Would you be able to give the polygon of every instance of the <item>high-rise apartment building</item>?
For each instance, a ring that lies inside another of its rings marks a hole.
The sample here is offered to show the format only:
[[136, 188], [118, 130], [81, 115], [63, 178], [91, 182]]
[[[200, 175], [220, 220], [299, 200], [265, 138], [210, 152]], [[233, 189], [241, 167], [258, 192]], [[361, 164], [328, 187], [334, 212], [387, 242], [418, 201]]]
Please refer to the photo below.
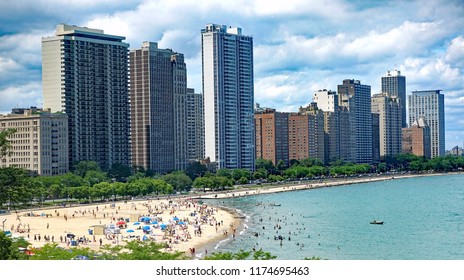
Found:
[[256, 154], [256, 158], [261, 158], [272, 161], [275, 167], [280, 160], [283, 160], [286, 166], [288, 166], [289, 158], [288, 133], [288, 113], [276, 112], [276, 110], [274, 109], [267, 108], [262, 110], [255, 110], [255, 116]]
[[253, 107], [254, 103], [253, 64], [253, 37], [242, 34], [241, 28], [214, 24], [208, 24], [202, 31], [202, 64], [205, 129], [205, 157], [216, 163], [218, 168], [232, 169], [237, 168], [243, 168], [254, 170], [255, 161], [254, 112]]
[[413, 122], [409, 128], [402, 128], [402, 153], [412, 154], [429, 158], [431, 157], [430, 138], [430, 129], [426, 122], [424, 118], [421, 117]]
[[325, 89], [314, 92], [313, 96], [313, 100], [317, 105], [317, 107], [323, 111], [324, 117], [325, 146], [325, 158], [324, 162], [328, 163], [336, 160], [340, 159], [340, 145], [341, 141], [340, 128], [340, 109], [338, 105], [338, 100], [339, 98], [337, 92]]
[[183, 55], [168, 49], [159, 49], [157, 43], [149, 42], [143, 42], [141, 49], [130, 50], [130, 92], [132, 125], [131, 130], [132, 164], [146, 168], [162, 174], [175, 170], [185, 170], [188, 162], [187, 155], [187, 86], [186, 67]]
[[430, 128], [431, 150], [431, 157], [441, 156], [445, 156], [445, 126], [444, 103], [444, 95], [440, 93], [442, 90], [428, 90], [424, 91], [413, 91], [411, 95], [408, 96], [409, 110], [409, 123], [412, 124], [422, 116]]
[[372, 149], [372, 157], [373, 163], [378, 163], [380, 160], [380, 153], [381, 149], [380, 144], [380, 115], [376, 113], [372, 113], [372, 140], [373, 144]]
[[324, 119], [324, 115], [323, 111], [318, 108], [317, 103], [313, 102], [306, 107], [299, 107], [299, 114], [303, 115], [308, 116], [308, 142], [309, 148], [308, 153], [308, 157], [313, 158], [320, 159], [323, 163], [327, 162], [325, 148], [326, 147], [325, 142]]
[[[349, 141], [354, 149], [354, 162], [359, 163], [372, 163], [372, 127], [371, 104], [371, 86], [361, 84], [359, 80], [355, 80], [345, 79], [342, 85], [338, 85], [339, 104], [344, 110], [349, 112], [350, 134], [354, 136], [354, 141]], [[341, 123], [339, 127], [343, 127]]]
[[187, 87], [187, 111], [187, 148], [188, 158], [189, 162], [196, 161], [204, 159], [205, 155], [204, 148], [204, 128], [203, 95], [199, 93], [195, 93], [193, 89]]
[[42, 38], [42, 75], [44, 107], [51, 108], [51, 112], [64, 112], [68, 117], [69, 143], [69, 160], [70, 164], [85, 160], [95, 161], [104, 169], [108, 169], [114, 164], [130, 165], [130, 147], [129, 136], [130, 132], [127, 65], [128, 61], [128, 44], [123, 42], [126, 37], [104, 34], [103, 30], [61, 24], [57, 26], [55, 36]]
[[402, 141], [401, 133], [402, 125], [402, 108], [400, 100], [396, 95], [392, 95], [388, 93], [379, 93], [373, 95], [371, 98], [371, 106], [372, 113], [379, 114], [380, 150], [380, 156], [394, 156], [401, 153], [402, 147], [401, 141]]
[[66, 114], [53, 114], [48, 111], [35, 108], [25, 109], [13, 109], [13, 114], [4, 115], [0, 115], [0, 131], [10, 128], [16, 129], [16, 132], [9, 139], [11, 146], [11, 154], [1, 159], [0, 160], [0, 167], [6, 167], [13, 166], [29, 170], [43, 176], [50, 176], [63, 174], [69, 172], [68, 147], [68, 120]]
[[397, 70], [387, 71], [385, 76], [381, 78], [381, 92], [388, 93], [393, 96], [397, 96], [398, 101], [402, 108], [402, 118], [401, 120], [402, 124], [402, 128], [407, 127], [406, 110], [406, 77], [401, 75], [401, 72]]

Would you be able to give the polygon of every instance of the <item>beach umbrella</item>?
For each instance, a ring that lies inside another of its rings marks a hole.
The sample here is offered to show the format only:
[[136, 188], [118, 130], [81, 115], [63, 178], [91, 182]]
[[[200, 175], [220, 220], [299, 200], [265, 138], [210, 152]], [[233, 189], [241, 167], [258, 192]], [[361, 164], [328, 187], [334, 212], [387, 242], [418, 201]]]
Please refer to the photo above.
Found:
[[158, 222], [156, 221], [154, 221], [150, 224], [158, 224]]
[[118, 221], [117, 224], [117, 225], [121, 225], [126, 224], [126, 222], [121, 220], [122, 221]]
[[141, 228], [144, 230], [150, 230], [150, 226], [145, 226]]
[[142, 239], [144, 241], [148, 240], [148, 238], [145, 234]]
[[161, 224], [160, 227], [162, 229], [166, 229], [167, 225], [165, 224]]
[[136, 222], [134, 223], [132, 224], [134, 225], [140, 225], [140, 222]]
[[178, 217], [174, 217], [173, 219], [174, 221], [178, 221], [180, 219]]
[[177, 224], [181, 225], [184, 225], [184, 222], [181, 221]]
[[130, 229], [125, 232], [129, 233], [133, 233], [135, 231], [131, 229]]
[[71, 233], [68, 233], [66, 236], [69, 238], [75, 238], [75, 235]]

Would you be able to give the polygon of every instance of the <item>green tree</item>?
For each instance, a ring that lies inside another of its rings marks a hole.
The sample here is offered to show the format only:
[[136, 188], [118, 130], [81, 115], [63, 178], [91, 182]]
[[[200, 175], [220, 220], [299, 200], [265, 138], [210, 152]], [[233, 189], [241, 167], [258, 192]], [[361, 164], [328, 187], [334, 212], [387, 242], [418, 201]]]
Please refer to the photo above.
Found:
[[20, 238], [15, 240], [11, 239], [12, 238], [8, 236], [2, 231], [0, 231], [0, 260], [21, 260], [28, 259], [28, 255], [27, 255], [23, 252], [21, 252], [20, 248], [26, 248], [30, 245], [24, 238]]
[[266, 169], [262, 168], [261, 168], [257, 170], [256, 170], [253, 175], [253, 178], [256, 179], [266, 179], [268, 177], [269, 173]]
[[[262, 158], [257, 158], [255, 164], [256, 170], [263, 169], [268, 170], [266, 171], [270, 174], [274, 174], [277, 172], [276, 168], [271, 160], [266, 160]], [[284, 164], [284, 162], [282, 159], [282, 163]]]
[[102, 251], [108, 255], [113, 255], [115, 259], [120, 260], [178, 260], [187, 259], [183, 252], [172, 252], [174, 253], [163, 252], [165, 245], [161, 244], [151, 241], [146, 241], [142, 242], [138, 241], [129, 241], [126, 245], [122, 246], [115, 246], [111, 250], [107, 250], [108, 247], [104, 247]]
[[89, 248], [84, 248], [76, 247], [70, 250], [64, 249], [66, 248], [59, 247], [57, 243], [47, 243], [43, 246], [38, 248], [31, 249], [34, 254], [29, 258], [32, 260], [68, 260], [85, 257], [88, 259], [93, 259], [98, 254]]
[[267, 260], [276, 259], [276, 256], [275, 256], [268, 252], [264, 252], [261, 248], [260, 250], [254, 251], [248, 251], [240, 250], [240, 251], [236, 253], [226, 252], [215, 252], [203, 258], [205, 260], [245, 260], [249, 259], [258, 260]]
[[165, 182], [169, 184], [173, 187], [175, 191], [179, 191], [180, 192], [188, 190], [192, 185], [192, 179], [183, 172], [182, 171], [179, 171], [164, 175], [162, 178]]
[[119, 163], [114, 163], [116, 164], [113, 164], [108, 172], [108, 174], [110, 178], [114, 178], [117, 181], [121, 182], [126, 181], [128, 177], [132, 175], [132, 171], [130, 167]]
[[209, 177], [197, 177], [193, 182], [193, 187], [198, 189], [202, 188], [205, 193], [206, 189], [207, 188], [211, 188], [213, 185], [212, 179]]
[[230, 169], [222, 168], [218, 170], [217, 169], [216, 175], [219, 176], [227, 177], [228, 178], [232, 178], [232, 173]]
[[11, 144], [8, 138], [14, 134], [15, 132], [16, 134], [16, 129], [10, 128], [0, 131], [0, 159], [10, 154]]
[[94, 170], [90, 170], [86, 172], [84, 179], [88, 182], [90, 186], [103, 182], [107, 182], [109, 179], [107, 175], [107, 173], [100, 171]]
[[185, 173], [193, 180], [194, 180], [198, 177], [200, 177], [204, 176], [207, 171], [207, 169], [205, 165], [204, 165], [199, 162], [191, 162], [187, 167]]
[[101, 172], [101, 169], [97, 162], [93, 161], [80, 161], [72, 167], [72, 172], [78, 176], [83, 177], [85, 177], [88, 171], [96, 171]]
[[30, 202], [32, 198], [33, 192], [31, 181], [26, 170], [14, 167], [5, 167], [0, 169], [0, 205], [7, 203], [15, 209], [19, 204], [24, 203]]

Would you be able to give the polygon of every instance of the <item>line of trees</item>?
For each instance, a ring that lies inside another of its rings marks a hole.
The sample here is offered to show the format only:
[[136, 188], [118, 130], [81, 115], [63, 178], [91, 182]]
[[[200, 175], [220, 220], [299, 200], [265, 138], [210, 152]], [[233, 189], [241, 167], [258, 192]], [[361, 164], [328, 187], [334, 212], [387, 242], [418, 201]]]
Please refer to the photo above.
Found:
[[[246, 169], [220, 169], [214, 173], [198, 162], [191, 163], [185, 171], [175, 171], [168, 174], [161, 175], [139, 167], [132, 168], [118, 164], [113, 165], [110, 170], [102, 170], [95, 161], [83, 161], [74, 165], [69, 173], [55, 176], [36, 176], [25, 170], [13, 167], [0, 168], [0, 205], [3, 209], [7, 205], [12, 206], [56, 199], [67, 200], [72, 199], [81, 202], [89, 202], [141, 196], [168, 195], [175, 193], [184, 193], [194, 189], [201, 191], [213, 190], [224, 190], [235, 185], [266, 182], [271, 183], [293, 180], [347, 176], [354, 176], [370, 173], [381, 173], [391, 171], [432, 172], [448, 172], [464, 168], [464, 157], [451, 155], [429, 159], [409, 154], [401, 154], [394, 157], [385, 157], [379, 164], [356, 164], [339, 160], [326, 165], [319, 159], [310, 158], [301, 160], [291, 160], [288, 167], [283, 160], [274, 165], [271, 160], [265, 160], [261, 158], [256, 160], [256, 168], [254, 172]], [[7, 137], [12, 134], [14, 130], [0, 131], [0, 159], [9, 153], [10, 146]]]

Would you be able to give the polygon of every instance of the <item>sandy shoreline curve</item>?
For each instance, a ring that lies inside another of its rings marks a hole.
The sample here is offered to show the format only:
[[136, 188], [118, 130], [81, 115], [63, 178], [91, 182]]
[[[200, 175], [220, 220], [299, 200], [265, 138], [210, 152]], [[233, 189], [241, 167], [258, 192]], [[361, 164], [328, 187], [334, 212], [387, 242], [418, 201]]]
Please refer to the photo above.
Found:
[[[47, 243], [56, 242], [60, 247], [71, 248], [78, 246], [88, 247], [96, 251], [100, 248], [100, 244], [123, 244], [129, 240], [143, 240], [147, 239], [166, 244], [166, 251], [171, 252], [177, 251], [183, 252], [192, 259], [198, 259], [212, 252], [219, 243], [229, 241], [242, 232], [244, 216], [234, 209], [214, 205], [208, 205], [208, 199], [222, 199], [281, 192], [311, 189], [407, 178], [459, 174], [463, 172], [452, 173], [398, 174], [377, 175], [357, 177], [333, 178], [314, 181], [292, 182], [288, 185], [267, 185], [254, 188], [244, 188], [215, 193], [188, 196], [146, 200], [132, 200], [89, 204], [73, 205], [69, 207], [61, 207], [29, 210], [0, 215], [2, 219], [6, 219], [4, 231], [11, 231], [14, 237], [22, 236], [35, 247], [40, 247]], [[120, 228], [118, 233], [102, 233], [105, 227]]]

